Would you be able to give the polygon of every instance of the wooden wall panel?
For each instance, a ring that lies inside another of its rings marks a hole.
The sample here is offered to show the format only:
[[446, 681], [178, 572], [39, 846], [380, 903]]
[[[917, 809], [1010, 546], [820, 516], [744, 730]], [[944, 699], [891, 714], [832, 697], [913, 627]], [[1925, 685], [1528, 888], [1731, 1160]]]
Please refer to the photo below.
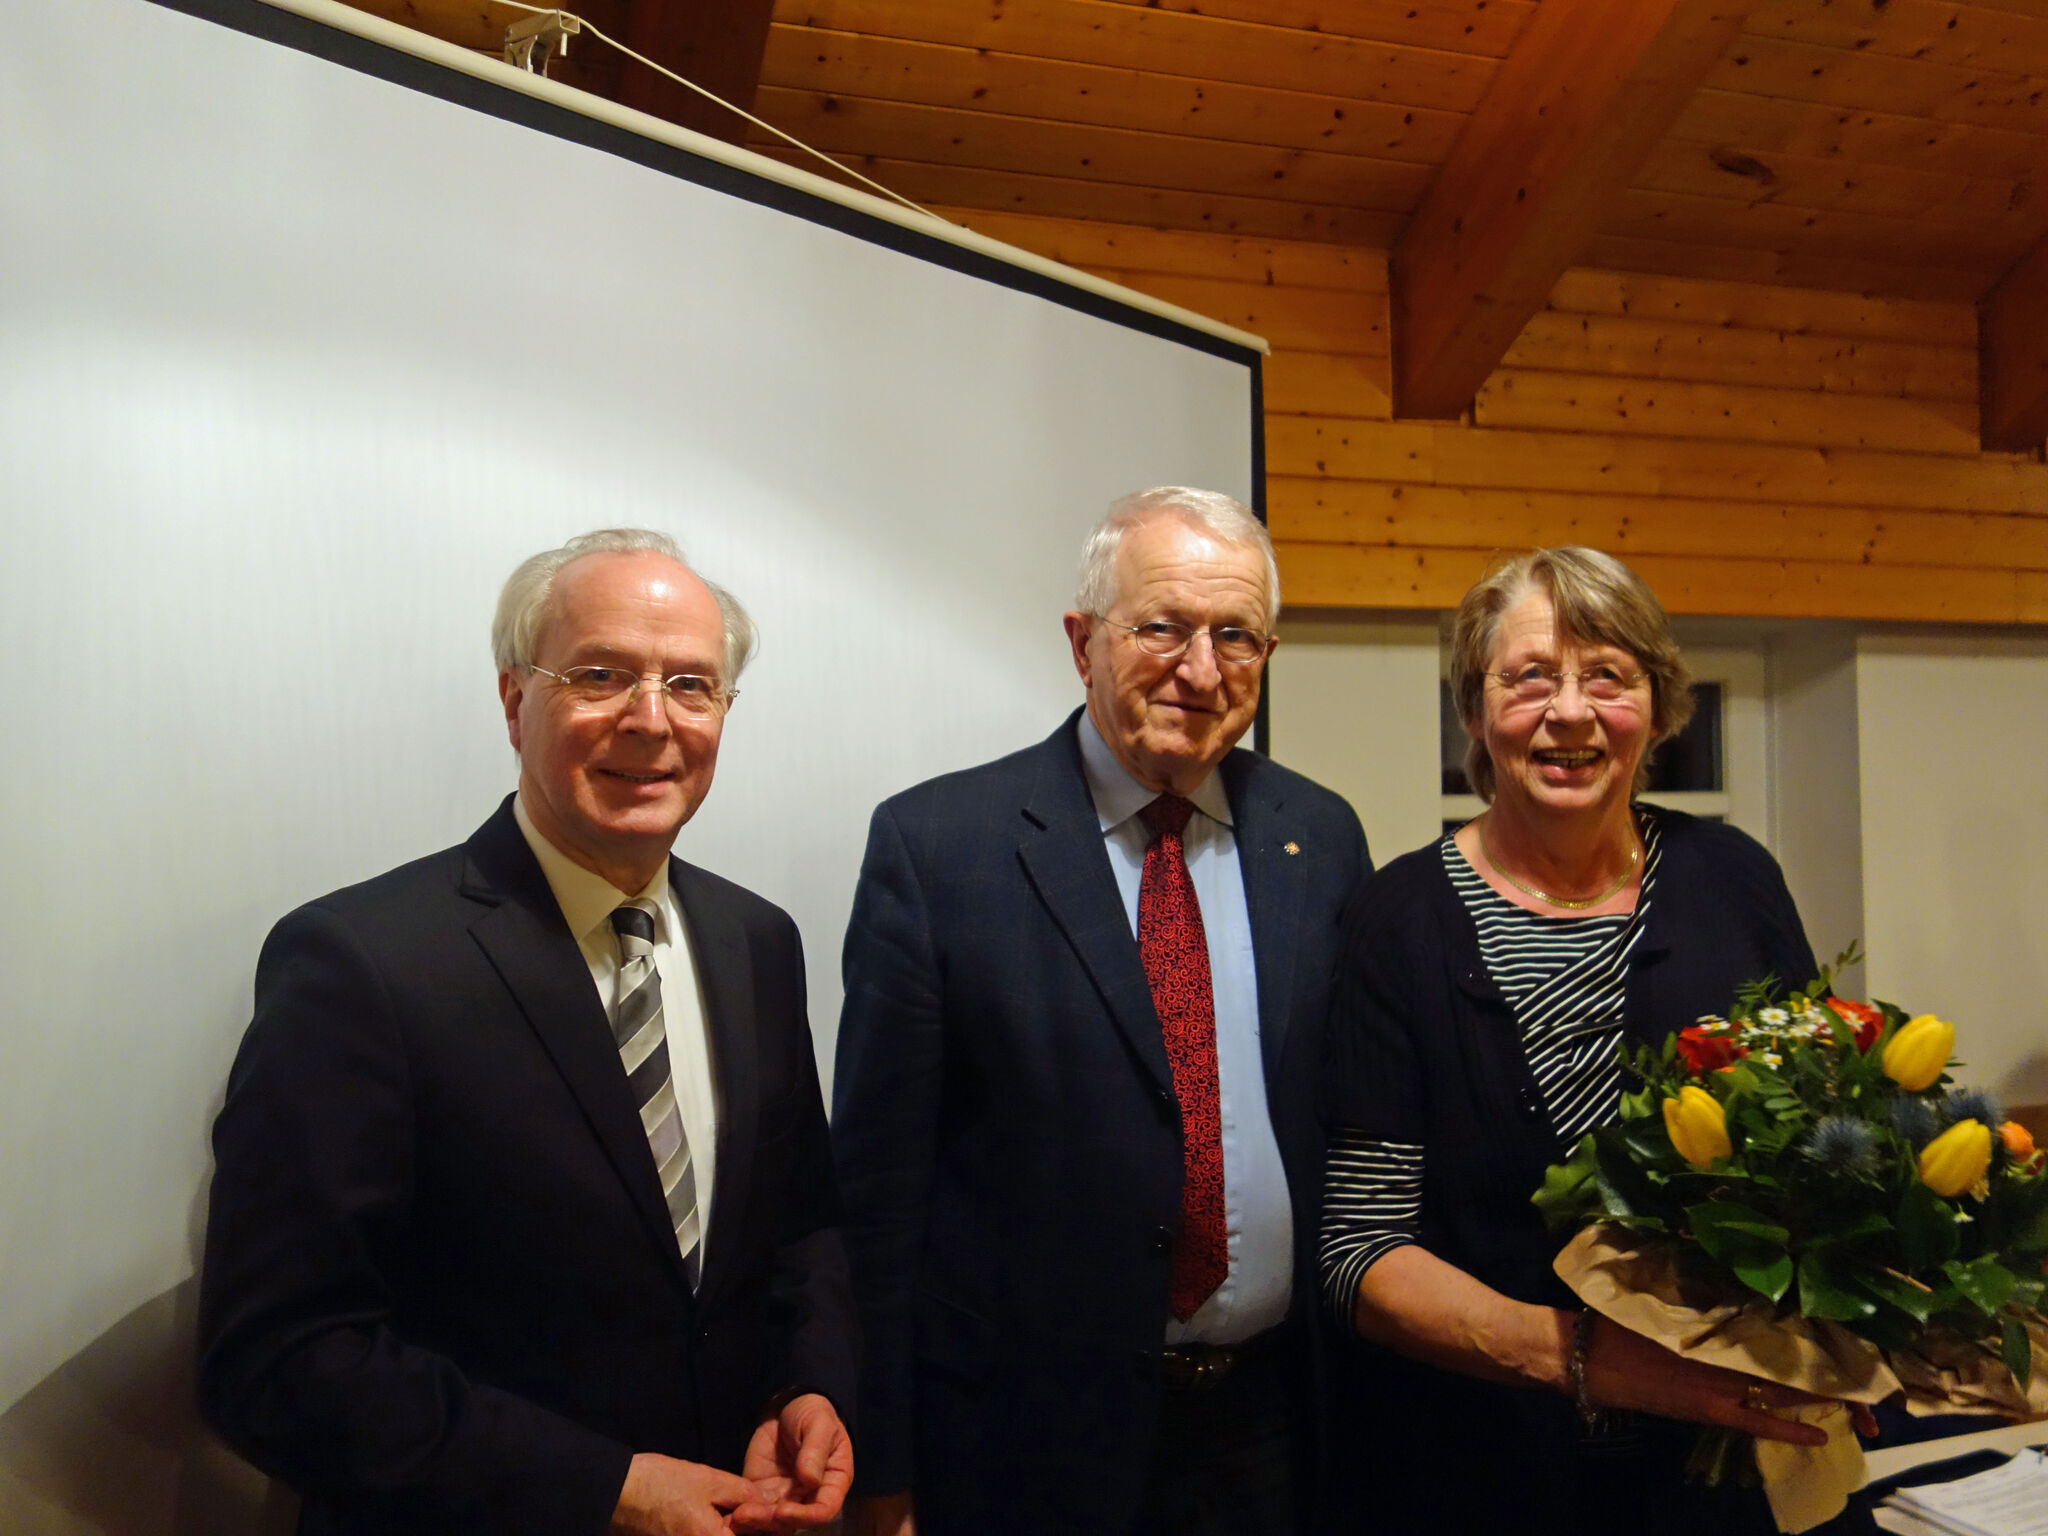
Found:
[[1450, 607], [1498, 553], [1544, 543], [1587, 542], [1630, 559], [1675, 613], [2048, 624], [2048, 468], [2037, 455], [1977, 452], [1973, 306], [1589, 269], [1568, 271], [1465, 422], [1390, 421], [1384, 352], [1385, 276], [1380, 257], [1303, 242], [1243, 239], [952, 209], [947, 213], [987, 232], [1252, 329], [1264, 326], [1276, 349], [1266, 368], [1268, 508], [1292, 605], [1325, 608]]
[[870, 98], [1036, 119], [1373, 157], [1432, 167], [1443, 158], [1465, 118], [1458, 113], [1060, 60], [778, 24], [771, 28], [763, 63], [762, 84], [841, 97]]

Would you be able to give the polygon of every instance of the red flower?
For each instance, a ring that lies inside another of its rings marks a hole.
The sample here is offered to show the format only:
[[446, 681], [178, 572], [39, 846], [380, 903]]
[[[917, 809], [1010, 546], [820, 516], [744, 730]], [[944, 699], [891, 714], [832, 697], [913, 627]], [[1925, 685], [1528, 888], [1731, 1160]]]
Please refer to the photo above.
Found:
[[1677, 1050], [1694, 1076], [1725, 1069], [1748, 1051], [1727, 1034], [1703, 1025], [1694, 1025], [1680, 1030], [1677, 1039]]
[[1871, 1005], [1829, 995], [1822, 1003], [1854, 1028], [1856, 1045], [1859, 1051], [1867, 1051], [1882, 1032], [1884, 1021], [1882, 1013]]

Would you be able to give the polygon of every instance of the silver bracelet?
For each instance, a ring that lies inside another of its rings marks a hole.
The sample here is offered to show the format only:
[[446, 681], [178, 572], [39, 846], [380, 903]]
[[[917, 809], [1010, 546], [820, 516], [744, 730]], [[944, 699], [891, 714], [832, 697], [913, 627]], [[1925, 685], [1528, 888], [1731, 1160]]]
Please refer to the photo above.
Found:
[[1587, 1308], [1577, 1313], [1574, 1323], [1571, 1350], [1568, 1367], [1568, 1378], [1572, 1396], [1586, 1436], [1597, 1435], [1605, 1426], [1606, 1414], [1592, 1403], [1587, 1390], [1586, 1369], [1595, 1321], [1598, 1315], [1593, 1309]]

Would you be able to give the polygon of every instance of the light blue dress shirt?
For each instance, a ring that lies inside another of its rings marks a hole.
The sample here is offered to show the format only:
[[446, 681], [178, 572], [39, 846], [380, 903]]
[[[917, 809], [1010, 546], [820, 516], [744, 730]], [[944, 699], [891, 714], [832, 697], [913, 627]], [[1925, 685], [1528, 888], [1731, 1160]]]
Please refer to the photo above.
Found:
[[[1186, 1324], [1168, 1318], [1165, 1343], [1236, 1344], [1282, 1322], [1290, 1308], [1294, 1230], [1286, 1177], [1270, 1118], [1260, 1042], [1255, 956], [1230, 806], [1218, 776], [1212, 773], [1189, 798], [1198, 810], [1182, 835], [1185, 855], [1203, 921], [1212, 975], [1229, 1268], [1225, 1280]], [[1143, 863], [1150, 836], [1138, 813], [1157, 796], [1129, 776], [1085, 710], [1079, 722], [1079, 742], [1086, 777], [1120, 893], [1135, 937]]]

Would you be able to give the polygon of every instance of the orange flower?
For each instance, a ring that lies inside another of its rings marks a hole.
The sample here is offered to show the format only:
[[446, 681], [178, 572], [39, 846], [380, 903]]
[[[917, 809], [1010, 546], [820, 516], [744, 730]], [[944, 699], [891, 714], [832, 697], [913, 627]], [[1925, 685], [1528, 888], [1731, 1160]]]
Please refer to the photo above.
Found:
[[1866, 1003], [1841, 998], [1830, 995], [1823, 999], [1824, 1004], [1853, 1028], [1858, 1051], [1867, 1051], [1881, 1033], [1884, 1021], [1882, 1013], [1876, 1008]]
[[2023, 1166], [2031, 1162], [2037, 1155], [2036, 1145], [2029, 1130], [2022, 1124], [2012, 1121], [2005, 1121], [1998, 1127], [1998, 1134], [2009, 1156], [2014, 1163]]

